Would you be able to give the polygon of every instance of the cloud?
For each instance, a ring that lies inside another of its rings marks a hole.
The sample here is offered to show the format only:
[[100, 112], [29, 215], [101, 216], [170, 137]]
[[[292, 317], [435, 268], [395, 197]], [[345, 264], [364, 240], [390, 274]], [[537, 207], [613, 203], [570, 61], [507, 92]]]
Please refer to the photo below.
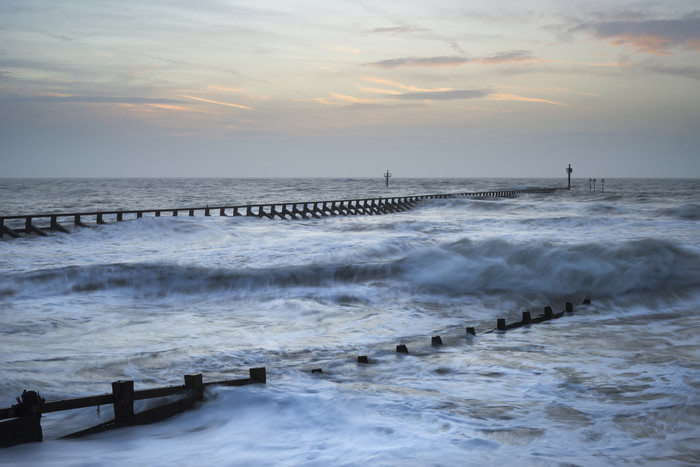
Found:
[[694, 66], [690, 65], [686, 66], [672, 66], [655, 63], [644, 63], [630, 67], [634, 70], [640, 69], [650, 73], [654, 73], [674, 76], [693, 79], [700, 80], [700, 66]]
[[492, 93], [485, 97], [486, 100], [501, 101], [516, 101], [523, 102], [544, 103], [557, 106], [566, 106], [566, 104], [550, 100], [538, 98], [534, 98], [522, 96], [506, 93]]
[[406, 100], [449, 100], [472, 99], [484, 98], [492, 93], [490, 91], [482, 90], [450, 90], [448, 91], [426, 92], [419, 92], [407, 93], [396, 95], [392, 95], [386, 96], [397, 99]]
[[472, 61], [479, 63], [489, 65], [518, 62], [541, 62], [546, 61], [535, 56], [533, 51], [527, 50], [510, 50], [508, 51], [499, 52], [488, 56], [475, 59]]
[[462, 65], [470, 62], [469, 58], [459, 57], [442, 56], [440, 57], [408, 57], [384, 60], [376, 62], [366, 63], [365, 66], [371, 66], [385, 69], [389, 69], [403, 66], [426, 67], [433, 67], [456, 66]]
[[68, 95], [56, 93], [43, 93], [42, 95], [34, 96], [21, 96], [4, 98], [5, 101], [22, 102], [35, 102], [44, 103], [53, 102], [51, 103], [60, 102], [99, 104], [111, 103], [116, 104], [154, 104], [175, 105], [183, 103], [183, 100], [160, 98], [130, 97], [96, 96], [84, 96]]
[[234, 88], [230, 87], [215, 85], [209, 85], [207, 88], [222, 92], [240, 94], [247, 98], [255, 100], [261, 100], [266, 101], [270, 99], [268, 96], [264, 95], [255, 94], [245, 89]]
[[487, 56], [471, 58], [460, 56], [418, 57], [407, 57], [384, 60], [376, 62], [365, 63], [364, 66], [371, 66], [386, 69], [396, 68], [404, 66], [423, 67], [435, 67], [458, 66], [471, 63], [475, 63], [485, 65], [496, 65], [510, 63], [535, 62], [543, 62], [547, 61], [537, 57], [532, 50], [508, 50], [495, 53]]
[[421, 88], [416, 86], [400, 83], [389, 79], [367, 76], [362, 79], [375, 83], [387, 85], [392, 86], [409, 91], [414, 92], [429, 92], [450, 91], [453, 89], [449, 88]]
[[680, 19], [656, 19], [640, 21], [612, 21], [590, 22], [581, 24], [569, 30], [573, 32], [586, 31], [601, 40], [608, 40], [613, 45], [633, 48], [637, 52], [661, 55], [673, 55], [671, 49], [678, 48], [684, 48], [700, 52], [700, 12], [695, 12]]
[[464, 55], [466, 55], [466, 53], [460, 46], [456, 41], [449, 41], [448, 44], [450, 47], [458, 53]]
[[400, 34], [407, 33], [422, 32], [429, 31], [428, 29], [415, 27], [411, 26], [399, 26], [398, 27], [394, 27], [374, 28], [371, 32], [375, 33], [379, 33]]
[[351, 54], [351, 55], [360, 53], [360, 50], [359, 50], [355, 48], [343, 46], [326, 46], [325, 49], [330, 51], [347, 54]]
[[214, 100], [202, 98], [186, 95], [182, 95], [181, 97], [198, 101], [224, 106], [243, 109], [246, 110], [253, 110], [252, 108], [247, 106]]

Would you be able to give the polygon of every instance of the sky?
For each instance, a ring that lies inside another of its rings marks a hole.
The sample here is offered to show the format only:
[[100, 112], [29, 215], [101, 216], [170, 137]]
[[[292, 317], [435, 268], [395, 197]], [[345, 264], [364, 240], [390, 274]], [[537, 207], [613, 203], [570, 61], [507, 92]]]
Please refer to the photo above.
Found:
[[197, 0], [1, 0], [0, 5], [0, 177], [380, 177], [388, 169], [396, 177], [566, 177], [565, 168], [571, 163], [574, 177], [700, 177], [700, 2], [696, 0], [631, 1], [461, 0]]

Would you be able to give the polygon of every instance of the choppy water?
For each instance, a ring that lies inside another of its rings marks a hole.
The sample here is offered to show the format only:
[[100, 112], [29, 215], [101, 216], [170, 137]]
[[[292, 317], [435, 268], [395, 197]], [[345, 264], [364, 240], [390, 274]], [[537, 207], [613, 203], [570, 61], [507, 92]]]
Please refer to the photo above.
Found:
[[[604, 194], [577, 180], [572, 191], [504, 199], [454, 199], [425, 201], [409, 212], [378, 216], [355, 216], [289, 221], [235, 217], [161, 217], [125, 221], [47, 238], [0, 239], [0, 407], [10, 406], [23, 389], [35, 389], [48, 401], [109, 392], [112, 380], [133, 379], [137, 389], [181, 383], [183, 374], [202, 372], [206, 381], [245, 377], [249, 367], [266, 366], [268, 385], [210, 389], [199, 408], [157, 425], [118, 430], [78, 440], [56, 440], [60, 436], [111, 418], [110, 407], [46, 415], [42, 420], [46, 442], [0, 450], [0, 464], [107, 465], [125, 464], [179, 465], [504, 465], [693, 465], [700, 461], [700, 180], [607, 180]], [[453, 192], [561, 184], [558, 180], [471, 179], [393, 180], [390, 189], [375, 180], [227, 180], [223, 179], [15, 180], [0, 180], [0, 215], [97, 209], [146, 209]], [[562, 309], [567, 300], [576, 304], [576, 312], [560, 319], [507, 332], [486, 334], [501, 316], [517, 322], [523, 310]], [[444, 347], [431, 348], [433, 335], [441, 335]], [[371, 365], [357, 364], [357, 355], [369, 355]], [[398, 343], [406, 343], [409, 355], [394, 352]], [[467, 337], [464, 326], [476, 326], [477, 337]]]

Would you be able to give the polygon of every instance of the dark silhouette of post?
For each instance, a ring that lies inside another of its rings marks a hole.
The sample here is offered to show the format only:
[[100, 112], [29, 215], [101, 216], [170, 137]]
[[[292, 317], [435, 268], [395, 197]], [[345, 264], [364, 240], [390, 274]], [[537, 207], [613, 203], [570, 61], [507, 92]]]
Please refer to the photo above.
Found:
[[391, 176], [391, 175], [388, 169], [387, 171], [384, 175], [385, 180], [386, 184], [386, 187], [390, 186], [389, 185], [389, 179]]
[[568, 175], [568, 188], [570, 191], [571, 187], [571, 174], [573, 171], [572, 167], [571, 169], [571, 165], [570, 163], [567, 169], [566, 167], [566, 171]]
[[604, 186], [605, 180], [603, 177], [601, 180], [601, 191], [604, 192]]

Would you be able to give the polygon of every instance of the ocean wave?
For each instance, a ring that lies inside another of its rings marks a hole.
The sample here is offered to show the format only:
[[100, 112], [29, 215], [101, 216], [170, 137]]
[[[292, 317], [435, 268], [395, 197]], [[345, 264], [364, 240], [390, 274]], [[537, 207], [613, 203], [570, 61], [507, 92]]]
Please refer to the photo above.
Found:
[[225, 293], [248, 298], [262, 297], [272, 291], [277, 295], [292, 297], [300, 293], [289, 290], [323, 288], [323, 297], [332, 288], [342, 295], [349, 286], [393, 288], [404, 293], [459, 294], [522, 294], [563, 295], [584, 294], [596, 297], [662, 290], [680, 291], [700, 287], [700, 261], [697, 254], [686, 251], [669, 241], [652, 239], [607, 243], [569, 244], [535, 241], [521, 243], [497, 239], [475, 241], [464, 238], [458, 241], [411, 247], [401, 243], [385, 250], [391, 253], [382, 257], [380, 250], [359, 260], [357, 255], [323, 262], [269, 267], [222, 266], [212, 267], [157, 263], [125, 263], [59, 267], [8, 276], [0, 290], [0, 301], [75, 294], [112, 293], [143, 298], [163, 298], [173, 296]]
[[685, 204], [679, 206], [660, 209], [657, 211], [657, 215], [670, 217], [683, 220], [700, 220], [700, 205], [694, 204]]
[[508, 293], [513, 292], [527, 294], [589, 294], [593, 296], [606, 296], [664, 289], [680, 290], [700, 287], [700, 262], [697, 255], [683, 250], [669, 241], [651, 239], [602, 244], [595, 243], [570, 245], [541, 242], [515, 243], [497, 239], [476, 242], [465, 239], [425, 250], [403, 261], [404, 275], [418, 286], [430, 289], [442, 289], [454, 293]]

